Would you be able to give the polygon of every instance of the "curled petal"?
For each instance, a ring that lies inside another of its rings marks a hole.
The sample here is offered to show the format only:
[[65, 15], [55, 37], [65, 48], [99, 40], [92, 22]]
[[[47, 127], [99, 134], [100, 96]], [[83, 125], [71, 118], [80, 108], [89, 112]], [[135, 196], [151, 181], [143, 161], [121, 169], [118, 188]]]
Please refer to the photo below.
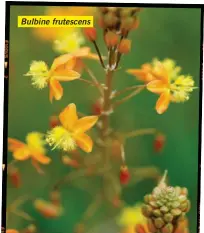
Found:
[[53, 96], [56, 100], [60, 100], [62, 98], [63, 94], [63, 89], [61, 85], [58, 80], [54, 79], [51, 79], [50, 82], [50, 102], [52, 102]]
[[154, 80], [147, 84], [147, 89], [152, 92], [158, 94], [160, 94], [166, 91], [167, 90], [167, 86], [163, 81], [159, 80]]
[[17, 160], [23, 161], [28, 159], [30, 157], [30, 153], [29, 149], [25, 146], [23, 147], [22, 147], [18, 149], [13, 152], [13, 157]]
[[163, 93], [162, 93], [159, 98], [156, 104], [156, 110], [158, 114], [163, 114], [167, 109], [169, 105], [170, 101], [170, 93], [171, 92], [167, 91]]
[[74, 126], [74, 132], [77, 133], [81, 133], [85, 132], [95, 125], [95, 124], [98, 120], [98, 116], [86, 116], [88, 117], [84, 117], [78, 120]]
[[78, 119], [78, 118], [76, 110], [76, 105], [73, 103], [69, 104], [60, 114], [59, 117], [60, 121], [64, 128], [69, 129], [67, 130], [72, 130], [74, 125], [75, 125]]
[[93, 144], [92, 140], [87, 134], [81, 133], [82, 134], [78, 134], [74, 136], [75, 139], [78, 146], [84, 151], [88, 153], [92, 151]]
[[70, 54], [66, 54], [62, 55], [54, 59], [53, 63], [51, 67], [51, 73], [54, 72], [59, 72], [66, 69], [71, 69], [71, 71], [74, 67], [76, 62], [76, 58], [74, 57]]
[[20, 148], [25, 147], [25, 143], [22, 142], [18, 140], [12, 138], [8, 138], [8, 150], [12, 152]]

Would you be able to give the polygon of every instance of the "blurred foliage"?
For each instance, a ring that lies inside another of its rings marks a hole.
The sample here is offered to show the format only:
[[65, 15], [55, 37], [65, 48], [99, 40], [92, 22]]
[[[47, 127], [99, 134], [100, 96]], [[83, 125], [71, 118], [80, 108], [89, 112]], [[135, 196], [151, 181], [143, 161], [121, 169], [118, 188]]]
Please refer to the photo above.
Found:
[[[127, 131], [139, 128], [157, 128], [166, 134], [167, 142], [165, 149], [162, 154], [154, 153], [152, 147], [153, 136], [145, 136], [130, 140], [126, 146], [127, 156], [127, 164], [139, 166], [153, 164], [158, 166], [161, 170], [168, 169], [171, 185], [180, 185], [188, 188], [192, 207], [188, 215], [190, 220], [190, 233], [197, 233], [198, 170], [199, 146], [199, 88], [192, 95], [189, 101], [183, 104], [171, 104], [167, 112], [159, 116], [154, 109], [157, 96], [145, 91], [118, 109], [112, 119], [112, 126], [118, 129]], [[11, 6], [10, 23], [10, 50], [9, 103], [8, 136], [24, 140], [27, 133], [31, 131], [47, 132], [49, 125], [49, 117], [57, 112], [73, 101], [80, 111], [89, 114], [91, 110], [91, 105], [97, 97], [97, 93], [94, 89], [76, 81], [63, 84], [65, 92], [62, 100], [50, 104], [48, 97], [48, 89], [38, 91], [31, 86], [29, 78], [22, 76], [28, 71], [31, 60], [44, 60], [50, 65], [57, 54], [53, 51], [51, 42], [41, 41], [34, 37], [31, 29], [17, 27], [17, 15], [42, 15], [46, 7], [28, 6]], [[164, 8], [145, 8], [140, 15], [141, 22], [138, 30], [131, 33], [132, 49], [128, 55], [122, 57], [121, 66], [114, 79], [115, 90], [128, 86], [133, 85], [137, 82], [134, 77], [127, 74], [125, 70], [129, 68], [138, 68], [144, 63], [149, 62], [155, 57], [162, 59], [169, 57], [175, 60], [182, 69], [183, 73], [192, 75], [198, 88], [200, 80], [200, 33], [201, 13], [200, 9]], [[8, 205], [20, 195], [25, 193], [35, 197], [43, 197], [47, 198], [54, 181], [70, 170], [61, 164], [58, 154], [54, 151], [50, 151], [49, 155], [53, 158], [52, 164], [44, 168], [45, 176], [38, 175], [29, 161], [19, 163], [23, 185], [19, 190], [12, 188], [8, 181], [7, 201]], [[30, 203], [23, 206], [36, 220], [41, 233], [62, 233], [71, 232], [74, 224], [79, 221], [81, 216], [91, 199], [89, 195], [76, 188], [70, 186], [63, 189], [62, 199], [66, 212], [61, 218], [54, 220], [47, 220], [41, 217], [33, 208]], [[148, 180], [136, 186], [124, 190], [123, 197], [128, 203], [132, 205], [141, 200], [144, 195], [152, 190], [154, 184]], [[11, 215], [7, 226], [20, 229], [26, 224], [21, 218]], [[99, 80], [103, 81], [104, 77], [100, 77], [102, 69], [96, 61], [87, 61], [87, 64], [96, 75]], [[99, 45], [104, 55], [106, 51], [100, 36]], [[90, 78], [84, 73], [83, 78]], [[9, 160], [11, 160], [11, 154], [9, 154]]]

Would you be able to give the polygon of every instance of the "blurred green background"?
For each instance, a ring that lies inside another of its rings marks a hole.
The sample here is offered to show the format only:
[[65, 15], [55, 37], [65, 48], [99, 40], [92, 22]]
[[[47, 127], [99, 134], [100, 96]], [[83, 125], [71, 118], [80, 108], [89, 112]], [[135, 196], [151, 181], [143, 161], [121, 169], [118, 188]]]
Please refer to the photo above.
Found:
[[[117, 109], [111, 124], [117, 129], [128, 131], [139, 128], [157, 128], [166, 134], [167, 140], [165, 148], [162, 154], [153, 153], [152, 144], [153, 136], [140, 137], [129, 141], [126, 148], [127, 154], [127, 164], [139, 166], [153, 164], [158, 166], [162, 171], [168, 168], [171, 185], [186, 186], [189, 190], [189, 196], [192, 203], [192, 207], [189, 216], [191, 233], [197, 233], [197, 215], [198, 177], [198, 154], [199, 142], [198, 138], [199, 128], [199, 89], [197, 89], [192, 95], [189, 101], [183, 104], [171, 104], [167, 112], [162, 115], [157, 114], [154, 108], [158, 96], [145, 91], [124, 105]], [[91, 105], [97, 97], [97, 92], [84, 84], [77, 81], [63, 84], [65, 92], [62, 100], [50, 104], [48, 97], [48, 89], [38, 91], [32, 87], [29, 79], [23, 76], [28, 70], [32, 60], [44, 60], [50, 65], [57, 54], [53, 51], [51, 43], [40, 40], [33, 36], [31, 29], [17, 27], [17, 15], [42, 15], [46, 7], [26, 6], [11, 6], [10, 19], [10, 58], [9, 93], [9, 123], [8, 136], [24, 140], [27, 133], [33, 131], [47, 132], [49, 125], [49, 116], [60, 110], [72, 102], [76, 103], [79, 111], [90, 114]], [[191, 74], [195, 80], [195, 84], [199, 87], [200, 77], [200, 36], [201, 10], [197, 9], [157, 8], [145, 8], [140, 15], [140, 26], [138, 30], [131, 33], [132, 45], [131, 53], [122, 57], [121, 68], [117, 73], [114, 81], [115, 89], [121, 89], [126, 86], [135, 85], [136, 81], [134, 77], [127, 74], [125, 70], [129, 68], [138, 68], [144, 63], [149, 62], [155, 57], [162, 59], [169, 57], [175, 60], [185, 74]], [[23, 193], [36, 197], [48, 198], [49, 191], [55, 181], [70, 169], [62, 165], [56, 152], [49, 153], [53, 160], [52, 164], [44, 168], [46, 173], [43, 177], [37, 173], [29, 161], [17, 164], [22, 174], [22, 188], [14, 189], [8, 181], [7, 205]], [[74, 225], [78, 222], [91, 199], [89, 195], [76, 188], [70, 186], [63, 189], [63, 204], [66, 210], [63, 216], [55, 220], [45, 220], [33, 209], [30, 203], [23, 207], [36, 219], [40, 232], [49, 233], [70, 233]], [[125, 190], [123, 196], [128, 203], [132, 205], [141, 200], [144, 195], [152, 190], [153, 185], [151, 181], [146, 181]], [[20, 229], [28, 224], [23, 220], [11, 214], [7, 227]], [[87, 64], [96, 75], [103, 83], [103, 72], [99, 64], [94, 61], [87, 61]], [[102, 39], [99, 38], [99, 45], [104, 55], [106, 51]], [[83, 78], [90, 78], [84, 73]], [[9, 153], [9, 160], [13, 159]]]

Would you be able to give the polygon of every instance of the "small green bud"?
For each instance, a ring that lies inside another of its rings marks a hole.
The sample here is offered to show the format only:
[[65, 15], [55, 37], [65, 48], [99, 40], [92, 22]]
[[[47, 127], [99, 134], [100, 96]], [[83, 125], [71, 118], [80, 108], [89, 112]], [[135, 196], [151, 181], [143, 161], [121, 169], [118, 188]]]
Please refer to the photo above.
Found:
[[172, 222], [173, 218], [173, 215], [169, 213], [168, 213], [164, 215], [164, 218], [165, 222], [169, 223]]
[[171, 212], [174, 216], [178, 216], [182, 214], [180, 213], [182, 213], [180, 209], [176, 208], [177, 209], [172, 209]]
[[162, 228], [161, 232], [164, 233], [172, 233], [174, 228], [172, 224], [169, 223], [167, 224]]
[[154, 223], [155, 227], [159, 229], [163, 227], [165, 223], [164, 223], [163, 219], [159, 217], [160, 218], [156, 218], [154, 221]]

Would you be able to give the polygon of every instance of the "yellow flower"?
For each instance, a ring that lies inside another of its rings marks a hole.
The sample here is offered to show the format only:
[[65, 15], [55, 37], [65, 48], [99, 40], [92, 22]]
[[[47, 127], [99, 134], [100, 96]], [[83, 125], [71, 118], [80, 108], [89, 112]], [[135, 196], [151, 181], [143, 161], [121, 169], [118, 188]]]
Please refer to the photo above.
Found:
[[[34, 35], [38, 38], [42, 40], [49, 41], [54, 41], [62, 38], [65, 36], [69, 36], [71, 33], [76, 32], [80, 32], [80, 29], [76, 28], [62, 28], [58, 27], [60, 28], [34, 28], [33, 31]], [[96, 10], [96, 8], [94, 7], [62, 7], [56, 7], [52, 6], [54, 7], [48, 7], [44, 15], [51, 16], [77, 16], [90, 15], [94, 15]]]
[[147, 89], [152, 92], [160, 95], [160, 96], [156, 104], [156, 111], [160, 114], [164, 113], [167, 109], [171, 101], [172, 102], [178, 103], [187, 101], [191, 92], [195, 89], [193, 80], [191, 76], [187, 75], [180, 75], [181, 68], [177, 66], [174, 61], [170, 59], [166, 59], [163, 61], [159, 61], [155, 58], [151, 64], [144, 64], [141, 69], [133, 69], [127, 70], [127, 72], [136, 76], [140, 80], [146, 83]]
[[54, 150], [56, 148], [66, 151], [70, 151], [75, 150], [77, 146], [81, 148], [83, 150], [88, 153], [92, 151], [93, 144], [92, 140], [85, 132], [94, 126], [98, 119], [98, 117], [96, 116], [89, 116], [78, 119], [76, 107], [76, 105], [72, 103], [67, 106], [59, 115], [59, 119], [62, 125], [61, 126], [57, 126], [55, 127], [47, 133], [46, 141], [51, 147], [52, 145]]
[[59, 53], [63, 54], [64, 53], [71, 53], [75, 51], [80, 48], [81, 45], [85, 43], [85, 40], [82, 34], [83, 33], [77, 32], [73, 32], [69, 34], [64, 36], [62, 39], [55, 40], [54, 43], [54, 50]]
[[147, 228], [146, 224], [147, 224], [146, 218], [142, 215], [141, 208], [141, 204], [138, 204], [133, 207], [127, 207], [123, 209], [118, 219], [118, 224], [123, 228], [122, 233], [135, 233], [135, 229], [137, 225], [143, 225], [146, 230]]
[[45, 155], [46, 151], [44, 145], [45, 147], [45, 142], [43, 139], [43, 134], [42, 134], [38, 132], [32, 132], [28, 134], [26, 138], [26, 143], [25, 143], [13, 138], [8, 138], [8, 150], [13, 153], [13, 156], [15, 160], [23, 161], [29, 159], [31, 159], [33, 164], [39, 172], [38, 163], [45, 164], [49, 164], [51, 161], [51, 159]]
[[54, 59], [53, 63], [50, 69], [48, 68], [47, 64], [43, 61], [33, 61], [30, 66], [30, 70], [24, 75], [27, 76], [31, 76], [32, 85], [38, 89], [42, 89], [48, 86], [49, 85], [50, 92], [49, 97], [51, 103], [53, 98], [53, 97], [57, 100], [61, 99], [63, 95], [63, 89], [59, 81], [71, 81], [79, 78], [80, 74], [77, 72], [73, 70], [76, 65], [76, 58], [71, 55], [67, 54], [58, 57]]

